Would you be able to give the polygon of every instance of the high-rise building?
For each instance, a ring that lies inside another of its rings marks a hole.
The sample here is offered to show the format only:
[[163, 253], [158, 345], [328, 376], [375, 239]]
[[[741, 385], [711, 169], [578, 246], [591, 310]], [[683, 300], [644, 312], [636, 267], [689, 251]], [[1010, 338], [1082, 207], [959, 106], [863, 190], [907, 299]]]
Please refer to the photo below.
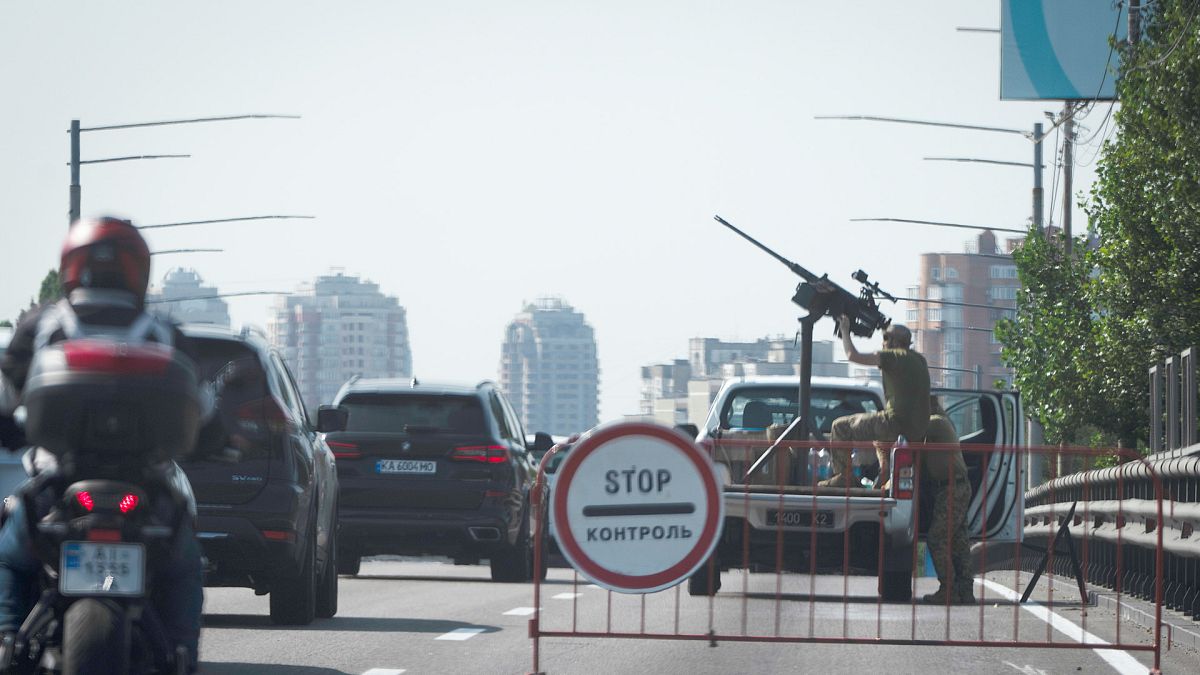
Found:
[[585, 431], [598, 424], [599, 367], [593, 329], [586, 322], [583, 315], [559, 298], [541, 298], [525, 307], [507, 327], [501, 355], [500, 382], [528, 433], [541, 431], [563, 435]]
[[146, 298], [148, 310], [179, 323], [193, 323], [214, 324], [227, 326], [231, 324], [227, 303], [218, 297], [219, 293], [215, 287], [204, 286], [202, 278], [195, 270], [184, 268], [173, 268], [164, 277], [161, 285], [150, 289]]
[[1019, 285], [1016, 266], [1009, 255], [1020, 239], [1009, 239], [1002, 254], [992, 231], [985, 231], [967, 245], [963, 253], [926, 253], [921, 255], [919, 285], [909, 289], [908, 296], [943, 302], [908, 303], [906, 323], [913, 332], [917, 350], [925, 355], [930, 366], [932, 383], [940, 386], [992, 389], [996, 380], [1011, 382], [1012, 373], [1001, 361], [1001, 345], [994, 333], [995, 325], [1000, 319], [1013, 316]]
[[317, 277], [314, 283], [302, 285], [297, 293], [279, 299], [269, 324], [270, 339], [288, 362], [306, 405], [311, 413], [318, 405], [330, 403], [341, 386], [353, 376], [372, 377], [412, 377], [412, 359], [405, 312], [396, 297], [383, 295], [377, 284], [339, 273]]
[[[754, 342], [725, 342], [715, 338], [690, 338], [689, 343], [689, 359], [678, 359], [669, 364], [650, 365], [642, 367], [642, 391], [640, 417], [653, 419], [663, 424], [702, 423], [723, 381], [728, 378], [775, 375], [799, 376], [801, 368], [801, 349], [791, 337], [760, 338]], [[814, 341], [813, 346], [813, 376], [847, 377], [848, 363], [834, 361], [834, 344], [829, 341]]]

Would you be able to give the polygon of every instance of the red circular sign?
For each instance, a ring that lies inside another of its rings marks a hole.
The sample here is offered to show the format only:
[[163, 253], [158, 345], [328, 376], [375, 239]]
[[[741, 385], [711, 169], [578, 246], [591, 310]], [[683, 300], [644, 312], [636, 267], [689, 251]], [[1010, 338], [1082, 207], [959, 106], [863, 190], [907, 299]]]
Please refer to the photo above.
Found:
[[[561, 551], [578, 571], [600, 586], [623, 592], [643, 593], [661, 590], [687, 578], [708, 559], [716, 545], [723, 521], [723, 495], [710, 458], [691, 441], [670, 428], [648, 423], [619, 423], [603, 426], [583, 437], [567, 454], [555, 480], [551, 502], [554, 530]], [[597, 518], [600, 523], [619, 523], [615, 530], [691, 533], [690, 526], [699, 525], [692, 541], [669, 541], [656, 546], [654, 540], [623, 538], [629, 546], [606, 540], [608, 563], [586, 549], [596, 528], [592, 528], [584, 542], [581, 522], [591, 510], [622, 517]], [[633, 492], [633, 470], [675, 483], [674, 489], [639, 495], [644, 503], [622, 503], [622, 496], [595, 489], [596, 480], [605, 476], [608, 486], [617, 486], [623, 473]], [[611, 569], [617, 560], [629, 567], [629, 560], [644, 561], [654, 569], [637, 574]], [[572, 499], [572, 485], [584, 475], [590, 483], [587, 488], [576, 488], [576, 497]], [[631, 456], [642, 466], [629, 470]], [[669, 524], [687, 521], [689, 526]], [[626, 522], [642, 523], [627, 528]]]

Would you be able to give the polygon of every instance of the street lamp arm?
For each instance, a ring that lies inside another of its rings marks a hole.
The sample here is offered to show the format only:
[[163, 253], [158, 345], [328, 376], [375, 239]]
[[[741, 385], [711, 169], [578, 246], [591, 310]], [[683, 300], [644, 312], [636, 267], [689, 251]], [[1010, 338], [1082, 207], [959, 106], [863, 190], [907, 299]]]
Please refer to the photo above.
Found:
[[[114, 162], [136, 160], [143, 160], [173, 158], [190, 158], [191, 154], [165, 154], [161, 155], [148, 155], [128, 156], [78, 161], [78, 164], [93, 164]], [[68, 166], [72, 163], [68, 162]]]
[[138, 226], [138, 229], [154, 229], [171, 227], [234, 222], [275, 219], [314, 219], [316, 216], [306, 215], [266, 215], [260, 216], [203, 220], [156, 224]]
[[285, 295], [289, 292], [259, 291], [252, 291], [248, 292], [224, 293], [200, 296], [191, 296], [183, 298], [148, 298], [145, 300], [146, 304], [154, 304], [170, 302], [176, 302], [192, 300], [223, 299], [223, 298], [262, 295]]
[[258, 114], [248, 114], [242, 115], [224, 116], [147, 122], [80, 128], [79, 132], [126, 129], [132, 128], [210, 122], [249, 119], [300, 119], [300, 115]]
[[984, 230], [990, 230], [1023, 234], [1027, 234], [1026, 230], [1007, 228], [971, 225], [933, 221], [883, 217], [885, 218], [851, 218], [850, 222], [895, 222], [917, 224], [923, 224], [967, 229]]
[[957, 162], [980, 163], [1028, 168], [1038, 168], [1034, 164], [1030, 163], [1007, 161], [976, 158], [946, 157], [924, 157], [923, 159], [927, 161], [944, 161]]
[[211, 253], [224, 252], [224, 249], [214, 248], [183, 248], [181, 249], [169, 249], [165, 250], [151, 251], [149, 255], [160, 255], [186, 253]]
[[956, 123], [876, 116], [850, 115], [817, 115], [813, 119], [824, 120], [877, 121], [953, 128], [1014, 134], [1029, 137], [1029, 132], [1016, 129]]

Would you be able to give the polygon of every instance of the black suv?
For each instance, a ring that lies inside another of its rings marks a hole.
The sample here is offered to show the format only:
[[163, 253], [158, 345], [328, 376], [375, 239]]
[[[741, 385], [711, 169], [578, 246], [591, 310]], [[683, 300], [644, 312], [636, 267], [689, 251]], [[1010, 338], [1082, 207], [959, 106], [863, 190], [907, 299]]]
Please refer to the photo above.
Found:
[[252, 587], [258, 595], [270, 593], [270, 619], [279, 624], [309, 624], [315, 616], [330, 617], [337, 612], [336, 534], [337, 478], [334, 458], [317, 431], [309, 423], [302, 400], [283, 360], [258, 333], [210, 326], [189, 325], [181, 328], [194, 347], [199, 374], [205, 381], [221, 383], [216, 418], [203, 428], [194, 453], [180, 464], [191, 482], [198, 508], [197, 534], [207, 560], [205, 586]]
[[469, 385], [358, 378], [341, 387], [333, 406], [322, 407], [323, 427], [344, 429], [328, 433], [326, 439], [336, 457], [340, 488], [338, 569], [345, 574], [357, 574], [361, 556], [379, 554], [444, 555], [463, 565], [489, 558], [492, 580], [514, 582], [532, 579], [532, 552], [530, 492], [535, 470], [520, 422], [503, 394], [490, 382]]

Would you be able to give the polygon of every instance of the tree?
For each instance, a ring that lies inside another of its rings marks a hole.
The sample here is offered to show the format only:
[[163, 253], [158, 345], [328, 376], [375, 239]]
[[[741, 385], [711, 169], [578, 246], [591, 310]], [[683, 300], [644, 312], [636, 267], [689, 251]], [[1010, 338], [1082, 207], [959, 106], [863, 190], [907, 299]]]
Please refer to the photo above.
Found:
[[5, 320], [0, 320], [0, 328], [9, 328], [9, 329], [13, 328], [13, 323], [7, 319]]
[[1051, 441], [1082, 441], [1084, 435], [1116, 438], [1132, 448], [1149, 433], [1147, 367], [1200, 341], [1200, 34], [1194, 29], [1200, 10], [1196, 0], [1160, 0], [1146, 23], [1145, 39], [1132, 49], [1122, 45], [1122, 69], [1116, 85], [1121, 106], [1114, 114], [1116, 137], [1104, 144], [1098, 166], [1098, 178], [1085, 205], [1098, 246], [1065, 261], [1059, 246], [1031, 235], [1015, 258], [1024, 288], [1015, 320], [999, 328], [1006, 361], [1016, 370], [1015, 384], [1024, 392], [1028, 410], [1044, 423]]
[[52, 268], [42, 280], [38, 296], [38, 304], [41, 305], [55, 302], [63, 297], [63, 291], [58, 270]]

